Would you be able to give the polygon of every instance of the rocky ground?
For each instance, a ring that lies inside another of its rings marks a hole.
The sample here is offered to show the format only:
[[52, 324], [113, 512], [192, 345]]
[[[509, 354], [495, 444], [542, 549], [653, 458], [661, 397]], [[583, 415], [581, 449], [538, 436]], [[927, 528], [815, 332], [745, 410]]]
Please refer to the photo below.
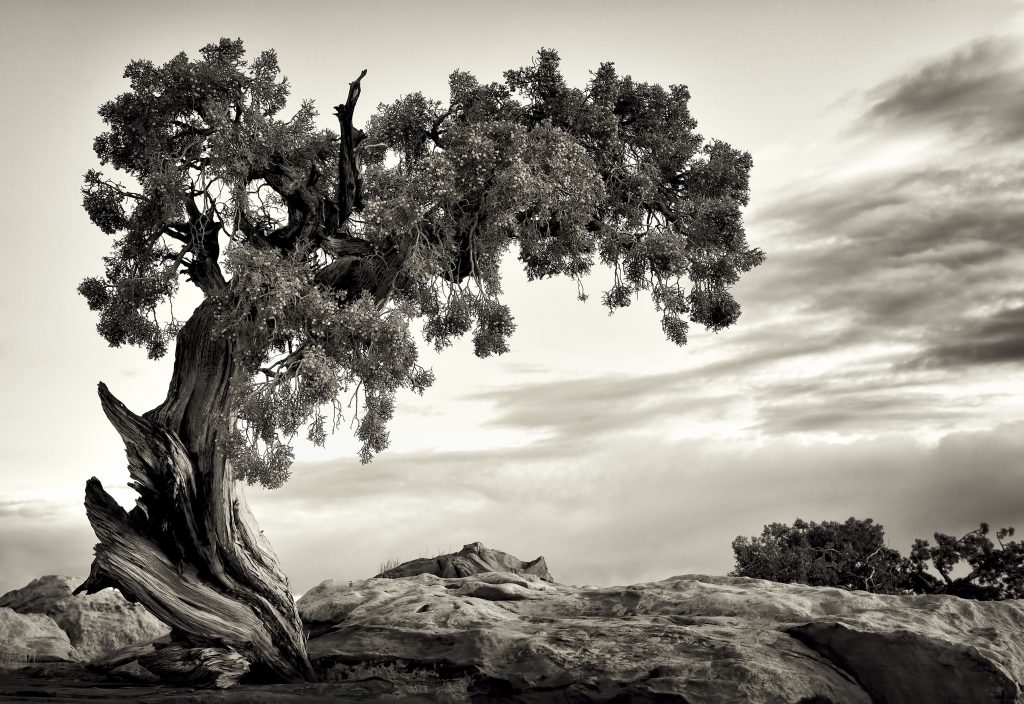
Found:
[[[460, 552], [394, 568], [383, 577], [354, 581], [325, 581], [301, 597], [298, 610], [310, 631], [309, 653], [324, 682], [309, 685], [240, 687], [225, 691], [163, 688], [131, 658], [133, 650], [116, 648], [163, 634], [114, 592], [71, 598], [56, 578], [45, 578], [0, 598], [0, 643], [5, 643], [0, 701], [35, 701], [44, 695], [51, 701], [251, 702], [358, 701], [395, 702], [631, 702], [829, 704], [899, 704], [1024, 702], [1024, 603], [980, 602], [945, 596], [889, 596], [739, 578], [687, 575], [656, 582], [604, 588], [568, 586], [554, 582], [541, 558], [528, 563], [473, 543]], [[107, 644], [100, 647], [95, 618], [114, 612], [129, 625], [102, 629]], [[95, 607], [78, 600], [100, 598]]]

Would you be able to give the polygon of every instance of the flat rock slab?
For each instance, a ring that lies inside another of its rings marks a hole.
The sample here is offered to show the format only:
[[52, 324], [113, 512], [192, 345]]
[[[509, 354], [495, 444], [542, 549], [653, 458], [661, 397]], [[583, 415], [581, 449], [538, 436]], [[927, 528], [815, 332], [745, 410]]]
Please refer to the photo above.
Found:
[[473, 701], [605, 701], [715, 703], [855, 704], [879, 702], [890, 704], [1020, 702], [1024, 659], [1024, 606], [1018, 602], [977, 602], [942, 596], [889, 596], [729, 577], [681, 576], [658, 582], [611, 588], [572, 587], [512, 573], [485, 573], [455, 579], [425, 574], [397, 579], [325, 582], [305, 594], [297, 605], [313, 636], [308, 645], [311, 658], [323, 673], [374, 662], [471, 678]]

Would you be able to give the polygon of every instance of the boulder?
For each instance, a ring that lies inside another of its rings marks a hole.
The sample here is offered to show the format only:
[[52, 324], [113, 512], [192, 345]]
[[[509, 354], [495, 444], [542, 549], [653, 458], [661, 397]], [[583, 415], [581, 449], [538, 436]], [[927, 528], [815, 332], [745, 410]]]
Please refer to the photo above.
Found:
[[373, 664], [379, 668], [426, 671], [469, 680], [474, 701], [603, 701], [719, 703], [856, 704], [1021, 702], [1021, 683], [1024, 679], [1024, 605], [1020, 602], [975, 602], [948, 596], [889, 596], [730, 577], [688, 575], [657, 582], [610, 588], [572, 587], [508, 572], [490, 572], [457, 578], [422, 574], [399, 578], [325, 582], [304, 594], [297, 606], [313, 637], [308, 643], [310, 657], [321, 672], [340, 672]]
[[80, 657], [67, 636], [50, 617], [39, 614], [20, 614], [9, 608], [0, 608], [0, 670], [12, 670], [41, 663], [77, 661]]
[[479, 541], [464, 546], [460, 552], [429, 558], [422, 558], [406, 562], [379, 574], [378, 578], [395, 578], [427, 574], [445, 578], [464, 577], [486, 572], [503, 572], [524, 575], [532, 575], [549, 582], [553, 581], [543, 557], [539, 557], [532, 561], [525, 562], [507, 553], [487, 548]]
[[142, 605], [128, 602], [116, 589], [106, 589], [91, 595], [82, 594], [71, 596], [81, 579], [51, 575], [35, 579], [26, 586], [0, 596], [0, 607], [7, 607], [21, 614], [43, 614], [50, 617], [67, 635], [81, 659], [88, 661], [100, 658], [110, 652], [134, 643], [151, 640], [169, 632], [168, 627], [151, 615]]

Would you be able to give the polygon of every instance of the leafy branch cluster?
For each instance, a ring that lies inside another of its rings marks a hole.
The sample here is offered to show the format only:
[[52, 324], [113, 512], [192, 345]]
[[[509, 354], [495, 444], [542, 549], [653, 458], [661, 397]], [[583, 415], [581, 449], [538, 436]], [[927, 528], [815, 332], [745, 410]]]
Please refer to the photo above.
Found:
[[274, 488], [286, 481], [292, 458], [291, 442], [304, 427], [306, 439], [319, 447], [346, 419], [362, 444], [360, 456], [365, 462], [388, 445], [387, 423], [393, 415], [395, 394], [402, 387], [420, 393], [433, 382], [433, 374], [419, 365], [417, 347], [409, 325], [410, 312], [401, 306], [380, 309], [369, 294], [347, 304], [315, 280], [315, 273], [297, 252], [287, 256], [271, 249], [239, 244], [229, 248], [225, 261], [233, 285], [213, 299], [217, 304], [218, 333], [231, 339], [236, 359], [250, 381], [238, 388], [231, 445], [236, 476]]
[[[989, 525], [982, 522], [978, 529], [969, 532], [960, 537], [939, 533], [934, 534], [935, 545], [931, 545], [928, 540], [916, 539], [912, 548], [909, 559], [917, 585], [914, 590], [925, 593], [948, 593], [968, 598], [988, 600], [1024, 599], [1024, 542], [1007, 539], [1014, 535], [1014, 527], [1004, 527], [995, 532], [996, 543], [988, 537]], [[961, 564], [967, 573], [956, 576], [954, 571]], [[925, 570], [929, 564], [937, 575]]]
[[450, 76], [450, 102], [446, 105], [415, 93], [381, 108], [368, 124], [365, 160], [378, 168], [367, 172], [367, 183], [374, 179], [381, 206], [407, 217], [374, 224], [410, 235], [417, 244], [442, 244], [444, 271], [433, 261], [413, 260], [430, 275], [438, 309], [425, 305], [429, 331], [444, 345], [447, 330], [468, 331], [467, 304], [462, 295], [453, 295], [452, 282], [472, 273], [478, 284], [477, 297], [500, 290], [495, 263], [514, 242], [530, 279], [564, 274], [576, 279], [583, 299], [582, 277], [589, 273], [596, 258], [614, 272], [614, 282], [601, 299], [611, 310], [628, 306], [640, 291], [650, 291], [667, 337], [677, 344], [685, 344], [688, 320], [718, 331], [736, 321], [740, 308], [728, 291], [741, 274], [764, 261], [764, 253], [747, 245], [740, 208], [748, 203], [750, 155], [698, 134], [688, 108], [689, 92], [684, 86], [661, 87], [618, 76], [612, 63], [602, 64], [585, 89], [569, 88], [560, 72], [558, 53], [542, 49], [531, 66], [505, 72], [504, 82], [484, 85], [468, 72], [456, 71]]

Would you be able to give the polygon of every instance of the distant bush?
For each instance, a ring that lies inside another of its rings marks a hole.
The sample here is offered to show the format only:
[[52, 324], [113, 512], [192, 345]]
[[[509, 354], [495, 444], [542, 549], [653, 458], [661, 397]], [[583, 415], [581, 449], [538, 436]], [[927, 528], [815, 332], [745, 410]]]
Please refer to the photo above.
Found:
[[[1024, 598], [1024, 543], [1006, 540], [1014, 534], [1013, 528], [1004, 528], [995, 533], [998, 548], [987, 536], [990, 528], [985, 524], [959, 538], [939, 533], [934, 534], [935, 546], [922, 539], [916, 540], [908, 558], [884, 544], [884, 528], [872, 520], [851, 518], [842, 523], [831, 521], [816, 523], [797, 519], [791, 526], [775, 522], [764, 527], [760, 536], [735, 538], [732, 545], [737, 565], [731, 574], [780, 582], [855, 589], [878, 593], [900, 594], [905, 593], [951, 594], [965, 598], [988, 600]], [[962, 563], [967, 574], [955, 577], [952, 570]]]
[[732, 544], [736, 559], [735, 575], [765, 579], [781, 582], [856, 589], [881, 593], [899, 593], [904, 587], [904, 576], [908, 567], [907, 560], [896, 551], [884, 545], [884, 528], [869, 519], [860, 520], [851, 517], [844, 523], [832, 521], [817, 523], [797, 519], [792, 526], [774, 522], [765, 526], [759, 537], [737, 537]]

